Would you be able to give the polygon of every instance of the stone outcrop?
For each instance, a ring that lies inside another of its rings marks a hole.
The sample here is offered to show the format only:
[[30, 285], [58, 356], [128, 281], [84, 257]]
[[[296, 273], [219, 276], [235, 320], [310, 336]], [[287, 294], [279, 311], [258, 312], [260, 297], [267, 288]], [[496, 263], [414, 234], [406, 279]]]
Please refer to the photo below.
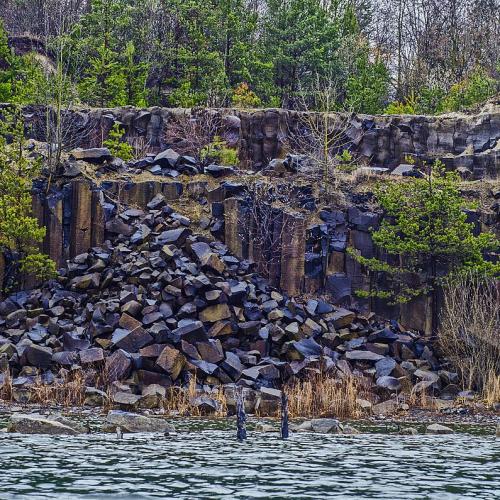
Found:
[[[80, 177], [56, 186], [47, 194], [42, 186], [34, 198], [35, 214], [48, 231], [42, 248], [60, 267], [69, 259], [76, 257], [120, 234], [129, 236], [136, 244], [148, 239], [151, 229], [144, 225], [136, 230], [126, 224], [135, 211], [127, 212], [126, 218], [115, 218], [116, 203], [147, 210], [168, 202], [182, 202], [199, 208], [204, 214], [198, 222], [216, 239], [222, 241], [235, 256], [255, 262], [257, 270], [266, 275], [270, 283], [292, 296], [297, 296], [303, 293], [327, 293], [333, 303], [360, 307], [366, 312], [372, 310], [385, 317], [399, 318], [405, 326], [429, 332], [430, 302], [423, 297], [399, 308], [385, 306], [381, 301], [361, 301], [355, 297], [354, 291], [367, 288], [370, 282], [360, 265], [345, 252], [348, 246], [360, 251], [364, 257], [373, 257], [376, 251], [371, 240], [370, 230], [378, 225], [381, 215], [366, 205], [366, 197], [353, 195], [348, 205], [341, 208], [324, 208], [309, 194], [305, 198], [308, 208], [298, 211], [290, 207], [276, 207], [272, 220], [275, 236], [269, 241], [256, 238], [247, 215], [251, 206], [243, 177], [232, 176], [231, 181], [214, 179], [213, 183], [197, 180], [197, 176], [191, 176], [189, 181], [156, 180], [140, 181], [105, 181], [95, 184]], [[491, 192], [491, 207], [467, 211], [468, 218], [476, 232], [488, 230], [499, 233], [500, 212], [499, 193]], [[205, 267], [223, 270], [223, 265], [209, 248], [197, 245]], [[91, 273], [74, 285], [82, 291], [96, 285], [97, 275]], [[165, 243], [177, 236], [175, 232], [163, 234]], [[182, 216], [178, 213], [177, 220], [182, 221]], [[0, 264], [0, 275], [5, 267]], [[188, 234], [181, 228], [176, 230]]]
[[106, 421], [110, 430], [114, 431], [116, 428], [120, 428], [124, 432], [132, 433], [153, 432], [159, 432], [163, 433], [170, 432], [175, 432], [175, 428], [164, 419], [156, 417], [149, 417], [135, 413], [116, 410], [109, 412], [106, 418]]
[[10, 419], [7, 430], [12, 433], [33, 434], [64, 435], [77, 435], [81, 433], [73, 424], [65, 419], [61, 423], [60, 419], [49, 416], [47, 417], [35, 414], [13, 414]]
[[[107, 383], [112, 388], [112, 404], [123, 409], [148, 408], [159, 404], [165, 388], [187, 385], [194, 375], [202, 387], [225, 385], [231, 402], [230, 390], [236, 384], [254, 392], [248, 398], [248, 405], [264, 414], [275, 413], [281, 398], [280, 385], [292, 377], [306, 376], [310, 370], [326, 370], [340, 377], [356, 376], [373, 389], [376, 398], [385, 398], [405, 387], [436, 393], [444, 389], [452, 375], [443, 371], [424, 337], [405, 330], [398, 324], [362, 315], [319, 299], [300, 302], [270, 286], [255, 270], [256, 265], [234, 257], [222, 243], [192, 232], [190, 220], [174, 211], [155, 194], [143, 209], [114, 206], [106, 225], [105, 241], [73, 257], [62, 270], [58, 279], [30, 291], [15, 293], [0, 303], [0, 362], [11, 374], [14, 399], [29, 402], [29, 387], [41, 382], [56, 387], [79, 371], [96, 389], [86, 389], [85, 396], [92, 405], [108, 400], [106, 394], [95, 390]], [[216, 411], [218, 404], [212, 397], [199, 395], [193, 402], [204, 411]], [[119, 418], [114, 424], [129, 429]], [[7, 382], [3, 375], [0, 385]]]
[[[176, 150], [185, 147], [186, 134], [194, 133], [191, 124], [194, 117], [202, 124], [209, 122], [231, 146], [238, 146], [241, 167], [258, 170], [266, 166], [272, 159], [282, 157], [293, 148], [295, 139], [309, 122], [322, 118], [322, 114], [301, 112], [279, 109], [249, 110], [221, 109], [176, 109], [158, 108], [140, 109], [127, 108], [95, 109], [82, 108], [68, 111], [63, 120], [66, 132], [66, 141], [73, 147], [98, 148], [116, 121], [124, 125], [129, 142], [145, 144], [150, 152], [160, 152], [171, 146]], [[330, 114], [328, 121], [332, 134], [340, 135], [342, 144], [350, 149], [359, 160], [378, 167], [394, 168], [404, 162], [408, 155], [424, 160], [439, 158], [450, 168], [465, 169], [471, 177], [480, 178], [486, 175], [497, 176], [500, 165], [500, 110], [498, 102], [494, 100], [475, 115], [456, 113], [437, 116], [391, 115], [352, 115]], [[45, 140], [45, 111], [43, 107], [30, 106], [25, 108], [25, 115], [31, 127], [33, 137], [39, 140]]]

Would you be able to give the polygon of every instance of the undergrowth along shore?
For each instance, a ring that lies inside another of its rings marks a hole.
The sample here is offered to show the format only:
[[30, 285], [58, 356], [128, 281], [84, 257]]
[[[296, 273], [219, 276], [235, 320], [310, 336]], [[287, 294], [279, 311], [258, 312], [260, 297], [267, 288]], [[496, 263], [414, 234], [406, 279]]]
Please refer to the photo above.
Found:
[[[458, 398], [453, 401], [447, 401], [434, 397], [425, 391], [403, 390], [377, 406], [376, 397], [362, 380], [352, 376], [338, 378], [329, 373], [317, 371], [302, 379], [293, 379], [282, 388], [288, 397], [289, 418], [319, 418], [362, 419], [372, 416], [403, 414], [411, 410], [424, 410], [430, 412], [436, 412], [446, 409], [458, 409], [467, 407], [480, 413], [496, 408], [496, 404], [500, 399], [500, 380], [498, 376], [490, 378], [491, 385], [486, 387], [482, 397], [473, 400], [466, 398]], [[0, 402], [6, 405], [17, 404], [28, 406], [40, 406], [44, 408], [61, 407], [68, 409], [98, 407], [105, 411], [116, 409], [125, 409], [133, 411], [152, 410], [168, 416], [202, 417], [207, 416], [221, 418], [234, 414], [234, 387], [230, 392], [223, 384], [217, 387], [209, 394], [201, 392], [197, 384], [197, 378], [193, 377], [187, 387], [168, 387], [151, 394], [149, 398], [144, 398], [135, 405], [122, 405], [114, 401], [114, 395], [119, 389], [119, 384], [100, 385], [101, 404], [96, 404], [95, 399], [89, 398], [89, 390], [97, 391], [88, 387], [88, 377], [96, 374], [78, 371], [66, 379], [63, 383], [45, 384], [39, 379], [27, 389], [23, 389], [21, 399], [13, 386], [11, 377], [7, 376], [0, 391]], [[279, 403], [274, 405], [258, 406], [251, 413], [258, 417], [279, 418], [281, 409]], [[199, 404], [202, 397], [211, 399], [212, 407]]]

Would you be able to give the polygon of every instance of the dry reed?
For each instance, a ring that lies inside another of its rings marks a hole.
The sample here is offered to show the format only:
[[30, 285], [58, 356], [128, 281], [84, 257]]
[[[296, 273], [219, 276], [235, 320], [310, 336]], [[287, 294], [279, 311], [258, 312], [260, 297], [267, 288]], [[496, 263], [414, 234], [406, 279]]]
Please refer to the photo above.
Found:
[[38, 378], [34, 385], [29, 388], [31, 393], [30, 402], [39, 404], [44, 406], [61, 405], [66, 407], [75, 406], [83, 406], [85, 400], [86, 390], [85, 375], [81, 371], [77, 371], [61, 383], [45, 384]]
[[354, 418], [358, 417], [360, 413], [356, 400], [359, 396], [362, 389], [360, 382], [353, 377], [335, 378], [331, 374], [319, 372], [312, 375], [305, 379], [292, 381], [285, 389], [289, 399], [289, 413], [291, 418], [302, 417], [321, 417]]
[[[197, 389], [197, 378], [193, 376], [190, 380], [187, 388], [175, 387], [170, 387], [167, 391], [165, 398], [163, 402], [163, 407], [166, 413], [171, 415], [192, 416], [202, 416], [203, 413], [198, 404], [195, 404], [197, 396], [200, 395]], [[218, 410], [212, 415], [218, 417], [222, 417], [227, 415], [227, 401], [222, 386], [219, 386], [216, 391], [207, 396], [218, 403]]]
[[439, 341], [442, 351], [461, 377], [463, 388], [467, 390], [474, 390], [479, 392], [485, 400], [492, 403], [500, 401], [500, 289], [497, 280], [470, 273], [449, 281], [444, 288], [444, 304], [439, 335]]
[[10, 374], [11, 373], [7, 371], [4, 375], [4, 378], [3, 383], [0, 388], [0, 400], [6, 401], [7, 402], [11, 402], [13, 397], [13, 393], [12, 378]]
[[416, 408], [424, 410], [434, 410], [438, 409], [436, 398], [428, 394], [427, 390], [416, 391], [412, 389], [409, 395], [406, 399], [407, 404], [412, 408]]

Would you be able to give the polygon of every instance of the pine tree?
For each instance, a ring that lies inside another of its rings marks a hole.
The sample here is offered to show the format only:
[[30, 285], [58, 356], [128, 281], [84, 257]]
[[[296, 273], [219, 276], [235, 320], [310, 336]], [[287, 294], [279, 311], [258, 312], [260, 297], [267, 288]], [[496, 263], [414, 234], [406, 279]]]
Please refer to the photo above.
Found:
[[27, 155], [23, 119], [19, 112], [11, 113], [4, 111], [4, 119], [1, 123], [0, 132], [0, 252], [11, 254], [14, 271], [10, 273], [14, 278], [19, 276], [17, 270], [28, 274], [32, 274], [42, 279], [53, 277], [55, 273], [55, 263], [39, 251], [38, 245], [44, 238], [46, 229], [39, 226], [37, 219], [32, 214], [32, 199], [31, 190], [33, 181], [40, 173], [41, 163]]
[[368, 49], [366, 48], [357, 59], [354, 72], [348, 77], [346, 89], [346, 98], [345, 107], [355, 112], [371, 114], [378, 114], [383, 112], [385, 104], [387, 100], [389, 91], [389, 72], [381, 60], [369, 61]]
[[13, 54], [11, 48], [9, 47], [7, 34], [5, 30], [3, 20], [0, 19], [0, 102], [6, 103], [11, 101], [14, 92], [15, 74], [17, 58]]
[[[365, 298], [372, 297], [388, 300], [392, 303], [405, 303], [422, 294], [432, 294], [434, 308], [437, 304], [436, 293], [444, 277], [469, 269], [491, 275], [499, 275], [500, 264], [487, 261], [482, 254], [487, 250], [496, 250], [500, 243], [493, 233], [473, 234], [473, 224], [467, 222], [464, 204], [459, 188], [460, 179], [457, 172], [447, 172], [439, 161], [432, 166], [428, 168], [423, 178], [409, 178], [401, 182], [387, 182], [378, 187], [376, 197], [385, 214], [380, 227], [371, 234], [376, 247], [386, 258], [366, 258], [349, 248], [349, 254], [376, 276], [375, 283], [388, 283], [388, 288], [373, 287], [370, 291], [359, 291], [358, 295]], [[433, 326], [437, 327], [437, 310], [433, 311]]]
[[91, 58], [89, 67], [87, 71], [87, 77], [83, 79], [79, 86], [80, 98], [86, 103], [100, 107], [113, 106], [121, 106], [127, 104], [126, 80], [123, 69], [118, 60], [117, 54], [102, 44], [97, 51], [97, 56]]
[[293, 103], [299, 92], [303, 94], [309, 90], [318, 76], [323, 77], [327, 73], [332, 74], [331, 68], [335, 63], [335, 52], [339, 45], [338, 27], [318, 0], [268, 0], [267, 5], [268, 9], [264, 21], [263, 51], [272, 61], [274, 77], [274, 83], [281, 102], [285, 105]]
[[148, 71], [148, 64], [136, 61], [136, 51], [134, 43], [131, 41], [127, 43], [124, 54], [123, 71], [125, 81], [126, 101], [127, 104], [141, 107], [145, 107], [147, 104], [147, 96], [146, 83]]

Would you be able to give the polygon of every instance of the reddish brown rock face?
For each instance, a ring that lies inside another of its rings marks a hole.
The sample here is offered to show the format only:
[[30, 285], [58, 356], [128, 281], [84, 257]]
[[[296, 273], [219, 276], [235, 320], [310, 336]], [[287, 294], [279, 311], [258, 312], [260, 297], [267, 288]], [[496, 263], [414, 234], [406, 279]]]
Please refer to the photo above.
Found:
[[157, 365], [161, 368], [175, 381], [178, 377], [185, 364], [186, 360], [183, 354], [176, 349], [171, 347], [166, 347], [162, 352], [156, 362]]

